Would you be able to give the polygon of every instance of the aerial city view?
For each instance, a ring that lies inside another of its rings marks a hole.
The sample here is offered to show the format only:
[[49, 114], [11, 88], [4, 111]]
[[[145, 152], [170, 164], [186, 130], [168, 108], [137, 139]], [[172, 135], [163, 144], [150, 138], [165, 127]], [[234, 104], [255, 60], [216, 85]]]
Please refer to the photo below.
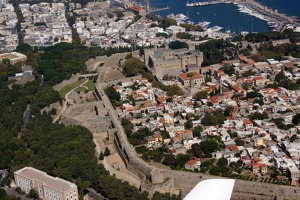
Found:
[[107, 0], [0, 0], [0, 200], [182, 200], [300, 200], [300, 0], [292, 0]]

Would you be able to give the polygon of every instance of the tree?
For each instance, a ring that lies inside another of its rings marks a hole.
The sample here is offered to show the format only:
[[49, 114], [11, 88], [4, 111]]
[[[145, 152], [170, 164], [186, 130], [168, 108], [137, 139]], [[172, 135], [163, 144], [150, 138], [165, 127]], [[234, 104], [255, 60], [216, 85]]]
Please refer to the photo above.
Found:
[[234, 140], [237, 146], [243, 146], [244, 145], [244, 141], [239, 137], [238, 137]]
[[160, 37], [169, 38], [170, 36], [166, 33], [156, 33], [156, 37]]
[[38, 199], [39, 197], [38, 193], [35, 189], [31, 189], [29, 192], [29, 197], [34, 199]]
[[104, 159], [104, 155], [101, 150], [99, 157], [99, 160], [103, 160]]
[[220, 171], [221, 171], [219, 166], [214, 166], [210, 169], [209, 173], [212, 175], [219, 176], [220, 175]]
[[226, 116], [230, 116], [232, 113], [234, 109], [233, 106], [226, 106], [225, 110], [224, 111], [224, 115]]
[[180, 200], [181, 198], [173, 194], [172, 196], [170, 193], [162, 193], [164, 194], [157, 192], [155, 192], [153, 196], [152, 200]]
[[1, 188], [0, 189], [0, 199], [5, 199], [7, 196], [7, 194], [5, 190]]
[[176, 84], [172, 84], [174, 85], [167, 86], [166, 91], [167, 89], [167, 95], [170, 96], [179, 95], [183, 95], [184, 93], [182, 89]]
[[122, 125], [127, 136], [127, 137], [131, 137], [130, 136], [132, 133], [133, 128], [133, 124], [128, 120], [126, 118], [122, 118], [121, 122], [121, 126]]
[[105, 90], [106, 95], [108, 96], [110, 100], [112, 100], [119, 101], [121, 98], [120, 93], [116, 91], [113, 87], [114, 86], [109, 86], [111, 87], [107, 87]]
[[208, 155], [215, 151], [219, 149], [219, 143], [214, 139], [207, 139], [209, 140], [205, 140], [200, 143], [200, 148], [203, 153], [205, 153], [205, 155]]
[[185, 128], [187, 129], [191, 129], [193, 126], [192, 120], [187, 120], [185, 124]]
[[218, 164], [221, 168], [223, 166], [227, 166], [228, 164], [228, 160], [225, 158], [221, 158], [218, 160]]
[[19, 195], [20, 193], [21, 195], [22, 191], [20, 187], [16, 187], [15, 190]]
[[105, 148], [104, 156], [109, 156], [110, 154], [110, 149], [109, 151], [108, 147]]
[[280, 71], [280, 72], [276, 74], [275, 79], [276, 83], [277, 81], [278, 83], [287, 78], [285, 75], [283, 70]]
[[207, 95], [208, 95], [206, 91], [201, 91], [197, 93], [192, 97], [195, 98], [196, 100], [207, 99]]
[[187, 43], [179, 41], [172, 41], [169, 45], [170, 48], [173, 49], [177, 49], [188, 48], [188, 47]]
[[189, 72], [188, 74], [187, 72], [187, 77], [188, 77], [192, 78], [195, 74], [193, 72]]
[[292, 121], [293, 124], [299, 124], [300, 122], [300, 113], [297, 113], [297, 114], [293, 116]]
[[176, 158], [176, 166], [182, 168], [184, 167], [186, 162], [189, 160], [189, 156], [185, 154], [186, 155], [182, 154], [178, 154]]
[[182, 39], [192, 39], [193, 37], [194, 36], [190, 34], [185, 32], [180, 32], [176, 34], [176, 37]]
[[297, 135], [293, 135], [290, 139], [290, 142], [294, 142], [297, 138]]
[[202, 152], [199, 144], [193, 144], [191, 150], [192, 154], [198, 158], [201, 158], [203, 156], [203, 152]]
[[136, 58], [130, 58], [126, 60], [123, 66], [123, 70], [126, 76], [126, 77], [130, 77], [138, 75], [144, 73], [142, 72], [146, 72], [146, 67], [144, 63], [140, 60]]
[[163, 164], [170, 166], [176, 167], [176, 160], [173, 154], [169, 154], [165, 155], [163, 162]]
[[249, 90], [249, 84], [246, 82], [245, 81], [242, 85], [242, 88], [246, 90]]
[[200, 138], [201, 134], [201, 133], [203, 130], [204, 129], [200, 126], [197, 126], [193, 128], [193, 137], [197, 137]]

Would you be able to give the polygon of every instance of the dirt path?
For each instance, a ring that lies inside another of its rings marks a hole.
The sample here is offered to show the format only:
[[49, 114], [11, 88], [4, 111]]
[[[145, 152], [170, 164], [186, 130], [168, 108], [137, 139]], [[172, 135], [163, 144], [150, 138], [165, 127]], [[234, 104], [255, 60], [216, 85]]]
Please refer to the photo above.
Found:
[[60, 113], [54, 118], [53, 123], [55, 123], [61, 116], [66, 110], [67, 108], [67, 104], [69, 99], [68, 95], [69, 97], [69, 94], [78, 88], [82, 86], [86, 83], [87, 83], [89, 79], [88, 79], [83, 82], [83, 83], [69, 91], [65, 96], [65, 101], [64, 101], [62, 109]]

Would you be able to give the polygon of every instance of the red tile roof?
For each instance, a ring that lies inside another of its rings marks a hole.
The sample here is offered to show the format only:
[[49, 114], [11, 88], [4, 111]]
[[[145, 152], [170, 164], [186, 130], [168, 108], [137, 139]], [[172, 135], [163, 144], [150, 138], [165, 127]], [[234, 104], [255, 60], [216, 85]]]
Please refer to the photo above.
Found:
[[252, 120], [246, 119], [244, 120], [244, 124], [249, 125], [254, 124], [250, 121]]
[[254, 77], [255, 82], [256, 81], [260, 80], [264, 80], [265, 78], [261, 76], [256, 76], [258, 77]]
[[210, 99], [213, 104], [215, 104], [219, 103], [218, 98], [217, 96], [212, 96], [211, 99]]
[[141, 7], [137, 6], [138, 5], [135, 5], [131, 6], [128, 8], [138, 12], [141, 10]]
[[237, 145], [231, 145], [228, 147], [231, 151], [235, 151], [239, 149], [238, 148]]
[[198, 161], [195, 160], [191, 160], [187, 161], [185, 165], [192, 166]]
[[[181, 79], [186, 80], [193, 80], [203, 78], [203, 76], [197, 72], [187, 72], [187, 73], [183, 73], [179, 75]], [[195, 74], [194, 75], [190, 77], [188, 77], [188, 73], [189, 74], [191, 73]]]

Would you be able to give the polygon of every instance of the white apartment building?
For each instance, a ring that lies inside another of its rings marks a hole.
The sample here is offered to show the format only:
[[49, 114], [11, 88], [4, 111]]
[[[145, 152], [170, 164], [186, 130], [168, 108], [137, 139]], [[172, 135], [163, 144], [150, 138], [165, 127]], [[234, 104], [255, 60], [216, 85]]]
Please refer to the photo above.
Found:
[[57, 177], [53, 177], [44, 172], [34, 168], [30, 167], [25, 167], [14, 172], [14, 177], [16, 186], [22, 188], [20, 189], [26, 193], [29, 193], [31, 189], [35, 189], [38, 193], [41, 199], [50, 200], [79, 200], [78, 194], [78, 190], [77, 185], [63, 179]]

